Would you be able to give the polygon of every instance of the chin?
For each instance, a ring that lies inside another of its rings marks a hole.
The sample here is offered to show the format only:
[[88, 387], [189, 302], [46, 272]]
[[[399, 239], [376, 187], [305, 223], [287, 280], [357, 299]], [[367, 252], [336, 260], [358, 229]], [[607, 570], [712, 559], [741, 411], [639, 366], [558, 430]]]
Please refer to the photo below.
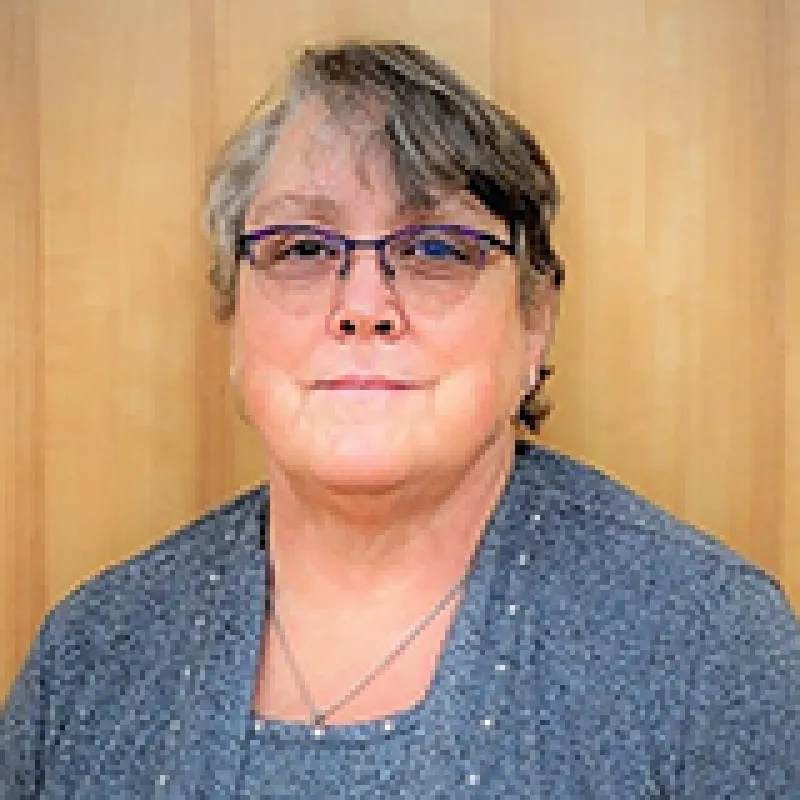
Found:
[[331, 449], [323, 452], [312, 452], [302, 466], [297, 465], [307, 475], [313, 475], [316, 480], [343, 493], [354, 492], [378, 492], [402, 483], [414, 474], [415, 459], [409, 458], [407, 454], [371, 450], [367, 448], [354, 446], [350, 448]]
[[339, 428], [321, 425], [305, 443], [295, 440], [295, 444], [301, 444], [302, 458], [309, 470], [331, 481], [380, 485], [401, 480], [423, 464], [430, 463], [438, 448], [432, 446], [421, 437], [419, 426], [398, 423], [390, 424], [385, 420], [379, 424], [351, 425]]

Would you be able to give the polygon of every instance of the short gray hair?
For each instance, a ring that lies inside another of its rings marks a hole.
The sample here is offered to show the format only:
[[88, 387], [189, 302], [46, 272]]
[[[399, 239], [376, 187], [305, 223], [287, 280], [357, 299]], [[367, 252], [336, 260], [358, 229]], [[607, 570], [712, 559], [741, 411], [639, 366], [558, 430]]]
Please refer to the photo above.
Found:
[[[287, 120], [311, 97], [321, 100], [335, 128], [362, 143], [362, 152], [375, 139], [389, 156], [395, 178], [404, 201], [426, 207], [440, 188], [467, 188], [508, 225], [518, 267], [519, 307], [526, 319], [547, 284], [559, 291], [564, 281], [563, 262], [551, 246], [549, 229], [560, 202], [559, 191], [553, 171], [533, 135], [508, 113], [468, 86], [448, 67], [418, 47], [404, 42], [345, 40], [332, 45], [307, 48], [292, 60], [280, 86], [282, 96], [278, 102], [270, 102], [271, 89], [255, 103], [240, 129], [226, 143], [209, 173], [203, 209], [204, 226], [215, 251], [208, 277], [215, 292], [214, 314], [218, 321], [227, 322], [235, 312], [239, 258], [238, 243], [248, 208], [263, 181], [273, 146]], [[542, 365], [538, 383], [528, 395], [515, 418], [535, 433], [551, 407], [536, 400], [540, 385], [553, 371]], [[353, 120], [372, 122], [354, 133]]]

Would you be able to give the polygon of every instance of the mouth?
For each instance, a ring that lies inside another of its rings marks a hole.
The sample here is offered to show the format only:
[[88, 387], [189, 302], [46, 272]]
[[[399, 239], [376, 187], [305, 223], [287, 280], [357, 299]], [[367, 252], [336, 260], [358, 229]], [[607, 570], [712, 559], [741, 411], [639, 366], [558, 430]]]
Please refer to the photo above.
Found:
[[387, 379], [371, 379], [344, 378], [328, 380], [318, 381], [313, 384], [311, 388], [318, 389], [341, 390], [362, 390], [399, 391], [423, 388], [422, 384], [403, 381], [398, 381]]

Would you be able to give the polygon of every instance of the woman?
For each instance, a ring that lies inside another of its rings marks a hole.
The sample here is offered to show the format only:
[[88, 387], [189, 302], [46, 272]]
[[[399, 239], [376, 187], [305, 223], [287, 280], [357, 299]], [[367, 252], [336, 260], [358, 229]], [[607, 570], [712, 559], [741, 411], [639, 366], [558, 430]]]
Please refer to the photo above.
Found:
[[207, 217], [218, 255], [211, 277], [220, 297], [218, 315], [231, 323], [232, 375], [250, 419], [264, 440], [268, 480], [82, 586], [48, 615], [10, 697], [3, 720], [2, 797], [609, 797], [800, 797], [800, 629], [776, 581], [714, 539], [680, 522], [591, 467], [514, 437], [518, 419], [536, 428], [548, 410], [536, 401], [564, 274], [548, 236], [558, 197], [553, 173], [529, 132], [427, 54], [405, 43], [347, 43], [306, 52], [293, 62], [282, 102], [253, 118], [227, 146], [208, 186]]

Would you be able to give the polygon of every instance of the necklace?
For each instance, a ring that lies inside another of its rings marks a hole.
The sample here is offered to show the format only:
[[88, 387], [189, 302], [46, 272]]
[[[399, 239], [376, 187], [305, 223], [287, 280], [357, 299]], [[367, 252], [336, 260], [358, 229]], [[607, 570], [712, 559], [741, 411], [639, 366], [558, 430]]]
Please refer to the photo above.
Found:
[[[277, 607], [277, 588], [275, 588], [275, 600], [273, 604], [273, 619], [279, 639], [291, 671], [309, 709], [309, 722], [317, 732], [321, 732], [327, 718], [344, 705], [366, 686], [402, 652], [437, 615], [442, 611], [465, 584], [470, 571], [469, 566], [457, 582], [433, 608], [426, 614], [424, 618], [408, 631], [397, 645], [390, 650], [381, 662], [326, 708], [318, 708], [311, 695], [309, 688], [298, 667], [288, 642], [288, 637], [280, 622]], [[270, 561], [270, 567], [273, 578], [273, 586], [277, 585], [274, 580], [275, 572], [274, 564]]]

